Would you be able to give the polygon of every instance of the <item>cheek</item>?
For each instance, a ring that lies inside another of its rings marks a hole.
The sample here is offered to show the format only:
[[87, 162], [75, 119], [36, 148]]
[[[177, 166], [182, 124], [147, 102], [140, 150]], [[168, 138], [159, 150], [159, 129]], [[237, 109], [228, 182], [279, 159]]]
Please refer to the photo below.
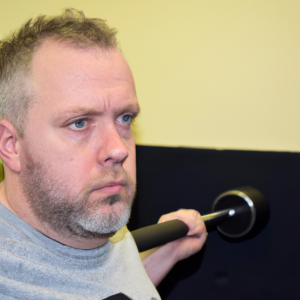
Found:
[[61, 154], [57, 160], [55, 164], [56, 172], [62, 181], [69, 187], [70, 191], [76, 193], [82, 190], [90, 181], [99, 176], [95, 168], [95, 159], [92, 153], [83, 151], [70, 151], [67, 153]]
[[59, 143], [49, 142], [47, 147], [42, 147], [41, 143], [39, 147], [34, 148], [29, 146], [30, 153], [36, 157], [42, 163], [44, 167], [50, 175], [51, 178], [57, 182], [63, 187], [69, 190], [70, 193], [72, 194], [76, 193], [82, 189], [85, 183], [89, 181], [90, 170], [91, 170], [93, 166], [90, 154], [80, 152], [69, 148]]
[[[103, 171], [97, 164], [97, 154], [99, 150], [98, 142], [91, 142], [84, 145], [75, 145], [64, 140], [57, 138], [51, 134], [47, 135], [44, 133], [39, 132], [39, 134], [32, 134], [30, 135], [37, 138], [30, 139], [26, 143], [28, 148], [32, 155], [39, 158], [45, 167], [53, 176], [59, 182], [68, 189], [71, 193], [75, 193], [79, 191], [88, 183], [96, 178], [99, 178], [99, 173], [103, 175]], [[128, 152], [128, 158], [123, 162], [123, 167], [133, 183], [136, 184], [136, 164], [135, 141], [133, 136], [127, 140], [123, 140], [124, 143]], [[35, 130], [38, 131], [37, 127]]]

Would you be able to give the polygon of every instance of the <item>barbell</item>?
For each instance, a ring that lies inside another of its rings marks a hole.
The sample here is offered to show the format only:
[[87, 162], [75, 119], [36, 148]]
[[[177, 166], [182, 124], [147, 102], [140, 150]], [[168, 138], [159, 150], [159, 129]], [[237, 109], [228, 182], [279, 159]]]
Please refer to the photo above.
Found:
[[[244, 240], [254, 236], [261, 232], [268, 222], [270, 210], [269, 205], [262, 193], [255, 188], [250, 186], [230, 190], [223, 193], [217, 197], [213, 204], [212, 213], [207, 215], [203, 215], [202, 218], [208, 231], [217, 229], [224, 238], [237, 241]], [[187, 235], [189, 228], [185, 223], [179, 220], [170, 221], [148, 226], [131, 232], [140, 253], [141, 252], [154, 248], [183, 237]]]

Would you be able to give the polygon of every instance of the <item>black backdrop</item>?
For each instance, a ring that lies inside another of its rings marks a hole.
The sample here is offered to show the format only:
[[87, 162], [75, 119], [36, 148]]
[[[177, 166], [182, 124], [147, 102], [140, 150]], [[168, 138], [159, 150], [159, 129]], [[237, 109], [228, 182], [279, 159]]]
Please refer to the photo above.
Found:
[[163, 299], [170, 299], [233, 300], [238, 299], [291, 300], [300, 299], [300, 292], [297, 284], [300, 278], [300, 267], [299, 214], [300, 208], [299, 185], [300, 153], [217, 150], [137, 146], [137, 177], [138, 183], [137, 196], [131, 220], [128, 226], [131, 230], [156, 223], [161, 215], [182, 208], [193, 208], [198, 210], [203, 214], [210, 213], [213, 201], [218, 195], [227, 190], [247, 185], [255, 187], [263, 193], [270, 203], [271, 211], [269, 222], [265, 229], [257, 236], [249, 240], [238, 243], [228, 242], [221, 238], [217, 232], [209, 233], [206, 245], [199, 253], [177, 264], [171, 272], [160, 285], [158, 289]]

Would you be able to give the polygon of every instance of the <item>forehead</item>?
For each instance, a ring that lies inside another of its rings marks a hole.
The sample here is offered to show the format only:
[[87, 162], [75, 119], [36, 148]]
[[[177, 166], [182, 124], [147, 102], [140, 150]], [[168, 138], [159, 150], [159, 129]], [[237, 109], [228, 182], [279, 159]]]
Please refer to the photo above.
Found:
[[133, 104], [137, 103], [133, 78], [129, 67], [122, 55], [118, 49], [104, 50], [99, 48], [85, 49], [78, 49], [61, 42], [49, 41], [45, 41], [36, 52], [32, 61], [32, 84], [35, 96], [34, 103], [54, 109], [59, 110], [69, 106], [88, 105], [96, 106], [111, 105]]

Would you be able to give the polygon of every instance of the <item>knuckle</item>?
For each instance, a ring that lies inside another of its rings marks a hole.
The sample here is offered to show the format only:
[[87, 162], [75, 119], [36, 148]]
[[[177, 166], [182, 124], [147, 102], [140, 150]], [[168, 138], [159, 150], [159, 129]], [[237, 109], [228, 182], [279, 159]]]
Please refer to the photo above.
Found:
[[199, 212], [196, 210], [191, 210], [191, 216], [193, 219], [199, 221], [197, 220], [201, 220], [201, 216]]

